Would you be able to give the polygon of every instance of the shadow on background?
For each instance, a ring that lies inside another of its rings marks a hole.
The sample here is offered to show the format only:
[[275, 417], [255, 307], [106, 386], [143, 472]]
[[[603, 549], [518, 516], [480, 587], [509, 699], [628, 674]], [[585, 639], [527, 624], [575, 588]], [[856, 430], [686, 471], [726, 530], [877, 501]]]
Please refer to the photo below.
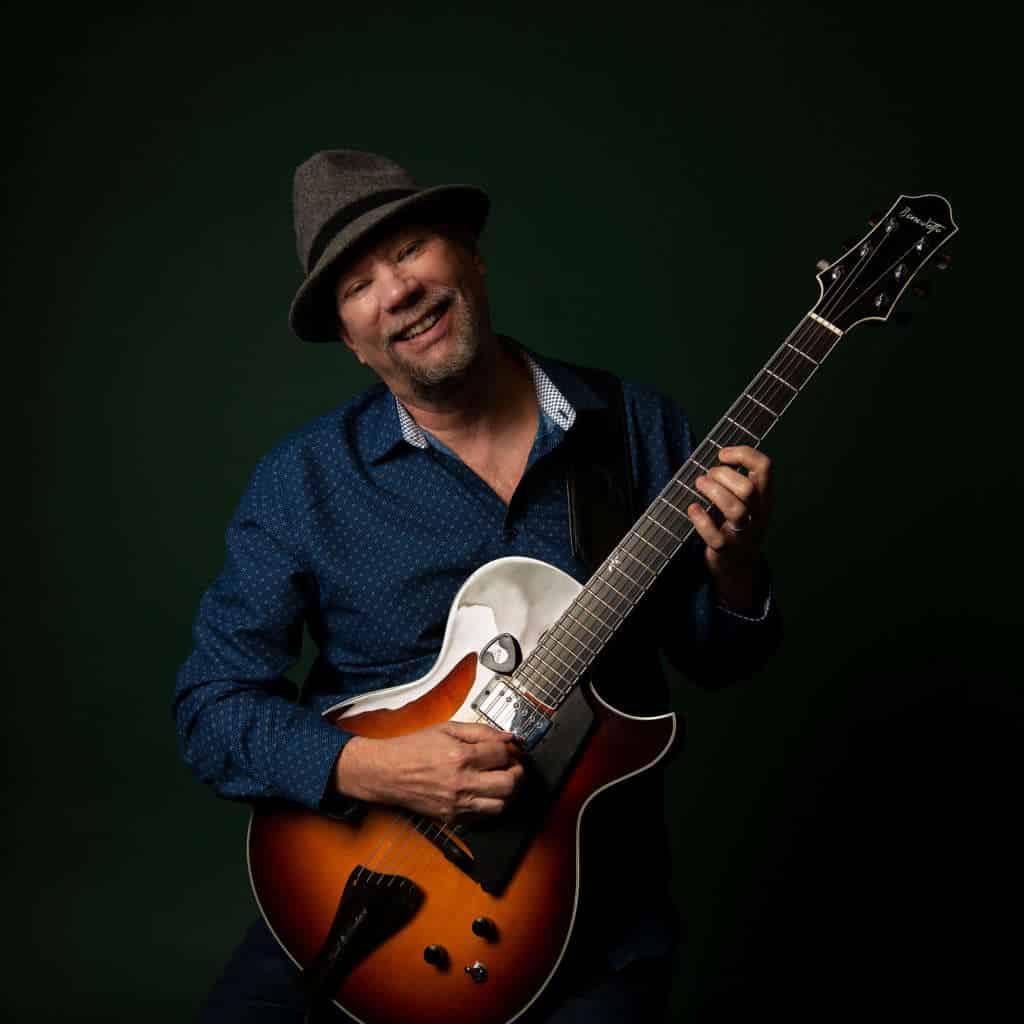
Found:
[[[711, 928], [687, 952], [699, 963], [690, 990], [677, 992], [677, 1010], [702, 1020], [740, 1019], [770, 1006], [788, 1019], [825, 1020], [892, 1012], [913, 1018], [950, 1013], [969, 1019], [996, 1019], [1016, 989], [1015, 953], [1020, 910], [1022, 846], [1017, 829], [1024, 708], [1017, 672], [993, 654], [990, 632], [979, 621], [937, 620], [909, 626], [897, 637], [862, 652], [828, 674], [826, 694], [807, 731], [786, 741], [781, 764], [774, 764], [734, 846], [722, 854], [729, 861], [718, 881], [726, 895], [709, 913]], [[741, 749], [753, 723], [743, 721], [731, 737]], [[717, 967], [701, 972], [702, 952]]]

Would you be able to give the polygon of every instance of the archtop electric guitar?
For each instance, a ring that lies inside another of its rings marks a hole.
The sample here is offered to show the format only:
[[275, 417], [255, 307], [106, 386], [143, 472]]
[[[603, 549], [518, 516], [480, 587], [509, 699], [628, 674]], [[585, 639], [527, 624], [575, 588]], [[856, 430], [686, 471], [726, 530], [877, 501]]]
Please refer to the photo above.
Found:
[[694, 501], [711, 510], [694, 480], [716, 464], [720, 447], [760, 444], [847, 331], [865, 320], [885, 320], [917, 274], [957, 231], [949, 203], [938, 195], [901, 196], [865, 237], [819, 273], [820, 298], [584, 586], [549, 564], [523, 557], [502, 558], [480, 567], [464, 584], [454, 599], [437, 663], [423, 679], [350, 699], [324, 713], [328, 721], [363, 737], [395, 737], [449, 720], [487, 724], [517, 734], [528, 767], [526, 790], [500, 818], [478, 826], [448, 826], [394, 807], [370, 806], [360, 815], [340, 820], [291, 805], [256, 805], [249, 825], [248, 854], [252, 887], [267, 924], [314, 991], [332, 998], [349, 1016], [366, 1024], [507, 1024], [525, 1012], [551, 982], [571, 940], [579, 899], [581, 817], [591, 801], [605, 789], [652, 767], [667, 753], [676, 731], [675, 714], [644, 718], [622, 714], [603, 700], [587, 676], [593, 661], [694, 532], [684, 510]]

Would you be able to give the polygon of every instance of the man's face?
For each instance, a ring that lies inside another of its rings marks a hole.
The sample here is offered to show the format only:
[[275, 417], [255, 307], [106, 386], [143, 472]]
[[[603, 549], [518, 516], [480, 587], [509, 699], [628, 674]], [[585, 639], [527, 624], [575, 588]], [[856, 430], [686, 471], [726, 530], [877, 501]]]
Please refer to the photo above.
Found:
[[397, 395], [424, 398], [440, 395], [465, 377], [490, 330], [483, 261], [475, 247], [447, 226], [415, 224], [400, 226], [375, 240], [342, 270], [335, 290], [342, 339], [361, 361], [375, 371]]

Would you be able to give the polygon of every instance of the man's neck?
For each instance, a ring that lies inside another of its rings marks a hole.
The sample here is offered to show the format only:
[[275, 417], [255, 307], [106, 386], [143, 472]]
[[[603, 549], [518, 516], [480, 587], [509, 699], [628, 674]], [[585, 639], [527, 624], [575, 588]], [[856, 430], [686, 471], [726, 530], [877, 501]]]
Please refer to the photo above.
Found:
[[482, 346], [480, 357], [457, 389], [435, 399], [416, 395], [398, 396], [419, 426], [456, 451], [468, 445], [488, 447], [520, 429], [527, 420], [536, 425], [537, 403], [533, 382], [522, 359], [511, 343], [495, 337], [490, 344]]

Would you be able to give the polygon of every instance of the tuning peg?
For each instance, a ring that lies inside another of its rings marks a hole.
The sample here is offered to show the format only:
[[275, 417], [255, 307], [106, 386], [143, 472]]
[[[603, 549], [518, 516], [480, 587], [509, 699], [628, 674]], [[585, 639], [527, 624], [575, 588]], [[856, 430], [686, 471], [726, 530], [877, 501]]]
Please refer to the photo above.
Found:
[[869, 217], [867, 222], [870, 227], [874, 228], [882, 220], [882, 214], [878, 211], [874, 211]]
[[824, 259], [819, 259], [816, 264], [816, 269], [820, 272], [824, 272], [828, 270], [831, 264], [828, 260]]
[[952, 262], [952, 256], [946, 252], [941, 252], [934, 260], [932, 265], [939, 270], [944, 270], [948, 269]]
[[911, 286], [911, 291], [914, 296], [921, 298], [927, 297], [931, 291], [931, 286], [929, 282], [923, 280], [919, 280]]

